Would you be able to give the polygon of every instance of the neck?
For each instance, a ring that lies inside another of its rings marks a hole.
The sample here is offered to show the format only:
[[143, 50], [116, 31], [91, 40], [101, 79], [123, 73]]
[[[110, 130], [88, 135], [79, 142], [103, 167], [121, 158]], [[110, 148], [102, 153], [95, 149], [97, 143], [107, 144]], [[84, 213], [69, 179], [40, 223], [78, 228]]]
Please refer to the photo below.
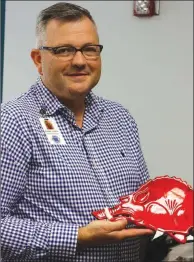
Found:
[[82, 115], [84, 113], [85, 107], [85, 99], [81, 99], [80, 101], [80, 99], [72, 100], [64, 100], [64, 98], [61, 102], [73, 112], [75, 116]]
[[63, 92], [59, 92], [62, 90], [57, 90], [59, 89], [55, 88], [54, 89], [49, 87], [49, 84], [46, 84], [44, 80], [41, 78], [42, 83], [57, 97], [62, 104], [63, 104], [73, 112], [75, 117], [76, 123], [80, 128], [82, 127], [84, 114], [85, 110], [85, 94], [81, 96], [76, 97], [73, 99], [65, 98], [67, 97], [61, 96], [61, 93]]
[[85, 97], [83, 98], [81, 100], [81, 98], [73, 100], [60, 99], [61, 103], [62, 103], [74, 113], [76, 124], [81, 128], [83, 124], [83, 120], [85, 108]]

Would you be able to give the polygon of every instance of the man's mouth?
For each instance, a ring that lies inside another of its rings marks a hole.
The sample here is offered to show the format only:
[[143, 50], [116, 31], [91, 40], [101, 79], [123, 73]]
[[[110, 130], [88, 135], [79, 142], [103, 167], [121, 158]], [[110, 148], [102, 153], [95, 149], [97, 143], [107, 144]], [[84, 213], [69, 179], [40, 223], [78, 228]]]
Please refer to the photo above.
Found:
[[81, 80], [81, 82], [86, 80], [88, 75], [89, 74], [83, 73], [74, 73], [70, 74], [65, 75], [71, 80], [75, 82], [80, 82]]
[[89, 74], [87, 73], [69, 73], [71, 74], [67, 74], [67, 76], [71, 76], [74, 77], [74, 76], [76, 77], [79, 76], [77, 77], [81, 76], [85, 76]]

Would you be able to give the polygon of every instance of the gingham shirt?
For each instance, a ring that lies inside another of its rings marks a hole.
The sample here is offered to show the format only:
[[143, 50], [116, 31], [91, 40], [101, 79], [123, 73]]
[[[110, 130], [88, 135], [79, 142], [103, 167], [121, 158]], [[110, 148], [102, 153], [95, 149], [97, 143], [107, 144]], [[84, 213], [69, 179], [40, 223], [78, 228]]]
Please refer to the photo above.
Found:
[[[119, 196], [125, 195], [133, 192], [148, 179], [148, 173], [140, 146], [138, 131], [134, 120], [127, 110], [118, 104], [101, 98], [90, 92], [86, 98], [86, 108], [84, 118], [83, 127], [79, 128], [76, 124], [73, 113], [63, 105], [59, 101], [42, 83], [40, 78], [27, 92], [18, 98], [3, 105], [1, 109], [1, 174], [2, 178], [1, 199], [2, 215], [1, 240], [3, 261], [69, 261], [106, 261], [110, 262], [133, 261], [139, 261], [140, 243], [138, 236], [119, 243], [95, 247], [82, 248], [77, 246], [78, 227], [86, 225], [96, 218], [91, 215], [92, 211], [115, 205], [118, 201]], [[40, 120], [43, 116], [43, 111], [47, 114], [43, 117], [51, 117], [55, 120], [64, 139], [65, 144], [51, 144], [48, 139], [41, 125]]]

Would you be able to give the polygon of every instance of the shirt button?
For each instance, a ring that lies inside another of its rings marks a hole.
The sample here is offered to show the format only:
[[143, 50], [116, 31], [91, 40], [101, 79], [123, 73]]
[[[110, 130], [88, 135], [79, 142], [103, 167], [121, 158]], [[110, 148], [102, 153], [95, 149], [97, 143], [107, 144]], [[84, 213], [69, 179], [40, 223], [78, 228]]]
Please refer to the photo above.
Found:
[[94, 159], [92, 162], [92, 163], [94, 167], [96, 167], [96, 163]]

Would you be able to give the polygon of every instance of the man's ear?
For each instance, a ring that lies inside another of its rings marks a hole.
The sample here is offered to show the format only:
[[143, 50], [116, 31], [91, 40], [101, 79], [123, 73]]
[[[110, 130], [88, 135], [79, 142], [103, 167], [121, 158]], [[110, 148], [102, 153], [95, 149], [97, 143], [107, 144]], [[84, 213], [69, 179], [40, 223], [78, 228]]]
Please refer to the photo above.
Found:
[[41, 76], [42, 74], [42, 66], [41, 55], [40, 50], [36, 49], [32, 49], [31, 51], [31, 55], [30, 53], [32, 59], [34, 63], [37, 68], [38, 71]]

